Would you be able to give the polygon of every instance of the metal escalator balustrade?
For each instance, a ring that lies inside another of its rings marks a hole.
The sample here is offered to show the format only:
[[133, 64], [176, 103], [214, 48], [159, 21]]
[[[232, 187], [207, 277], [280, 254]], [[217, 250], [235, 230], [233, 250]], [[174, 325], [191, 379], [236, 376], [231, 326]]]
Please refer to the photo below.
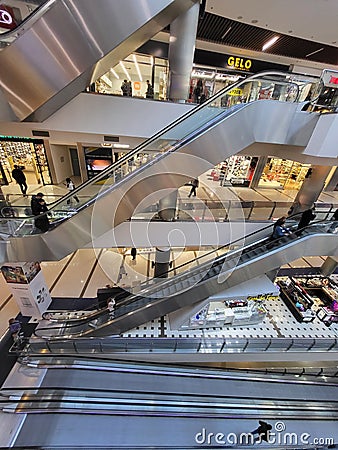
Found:
[[[242, 88], [246, 85], [250, 86], [253, 81], [258, 81], [279, 87], [283, 87], [281, 96], [272, 100], [283, 102], [297, 102], [299, 98], [300, 88], [296, 82], [287, 80], [292, 76], [288, 73], [271, 71], [253, 75], [222, 90], [202, 104], [193, 109], [135, 148], [106, 169], [71, 192], [49, 206], [49, 215], [53, 218], [55, 227], [83, 211], [111, 191], [120, 187], [122, 183], [140, 174], [158, 162], [166, 156], [174, 152], [204, 133], [221, 121], [243, 109], [247, 104], [257, 100], [251, 96], [247, 96], [247, 103], [226, 107], [228, 101], [231, 96], [231, 91], [236, 88]], [[19, 237], [31, 234], [34, 227], [34, 217], [26, 217], [21, 219], [17, 218], [7, 218], [8, 231], [2, 233], [10, 237]], [[148, 153], [148, 159], [141, 162], [137, 169], [133, 164], [134, 158], [140, 153]], [[83, 199], [77, 206], [73, 204], [71, 210], [68, 203], [75, 194]], [[295, 91], [295, 95], [289, 98], [285, 95], [285, 85]], [[189, 176], [185, 176], [185, 180], [181, 177], [176, 187], [180, 187], [185, 182], [190, 180]], [[308, 83], [305, 77], [304, 86]], [[223, 160], [222, 154], [219, 161]]]
[[[131, 294], [127, 297], [117, 301], [113, 318], [106, 309], [100, 312], [95, 323], [88, 320], [79, 321], [77, 325], [69, 325], [65, 323], [60, 327], [38, 328], [35, 332], [35, 336], [46, 337], [52, 337], [60, 339], [66, 335], [70, 337], [79, 337], [91, 334], [97, 336], [113, 334], [118, 334], [173, 311], [205, 299], [211, 295], [222, 291], [231, 286], [262, 274], [281, 265], [280, 253], [287, 257], [287, 248], [290, 253], [292, 260], [300, 256], [294, 247], [311, 237], [322, 236], [327, 246], [324, 252], [337, 252], [337, 228], [333, 228], [333, 222], [325, 222], [319, 221], [305, 228], [301, 233], [293, 234], [272, 240], [271, 237], [273, 224], [248, 235], [245, 239], [240, 239], [198, 258], [181, 265], [167, 273], [168, 277], [164, 280], [152, 280], [130, 289]], [[330, 234], [335, 240], [328, 239]], [[321, 251], [322, 247], [317, 250]]]

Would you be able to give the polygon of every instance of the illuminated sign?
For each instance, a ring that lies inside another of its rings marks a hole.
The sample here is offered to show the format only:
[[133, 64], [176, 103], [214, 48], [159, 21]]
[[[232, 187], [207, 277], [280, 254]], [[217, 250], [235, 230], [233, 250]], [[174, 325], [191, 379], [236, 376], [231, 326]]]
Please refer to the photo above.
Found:
[[14, 15], [13, 9], [9, 6], [1, 4], [0, 7], [0, 27], [2, 28], [11, 29], [9, 30], [16, 28], [17, 25], [15, 20]]
[[338, 87], [338, 73], [337, 71], [324, 69], [321, 76], [321, 82], [322, 80], [324, 86], [327, 87], [329, 87], [337, 89]]
[[227, 61], [228, 66], [230, 66], [237, 69], [244, 70], [248, 70], [250, 69], [252, 65], [252, 61], [250, 59], [246, 59], [232, 56], [230, 56]]
[[243, 94], [243, 90], [238, 88], [236, 88], [232, 90], [228, 93], [227, 94], [227, 95], [236, 96], [242, 96]]
[[248, 295], [247, 300], [259, 301], [266, 300], [278, 300], [279, 298], [279, 296], [278, 295], [268, 294], [263, 294], [259, 295], [253, 296], [249, 296]]

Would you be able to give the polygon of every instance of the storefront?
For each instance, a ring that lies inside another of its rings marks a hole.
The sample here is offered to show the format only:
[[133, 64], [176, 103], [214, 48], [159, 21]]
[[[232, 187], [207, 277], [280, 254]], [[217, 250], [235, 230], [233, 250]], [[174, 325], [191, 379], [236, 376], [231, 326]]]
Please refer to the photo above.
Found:
[[263, 188], [277, 188], [294, 190], [298, 190], [309, 173], [311, 165], [309, 164], [302, 164], [298, 162], [284, 159], [269, 157], [264, 167], [262, 175], [258, 184], [258, 187]]
[[147, 80], [149, 80], [153, 88], [154, 94], [154, 99], [163, 100], [167, 100], [167, 89], [169, 69], [168, 61], [166, 59], [135, 53], [128, 56], [124, 61], [120, 62], [97, 80], [94, 87], [96, 92], [105, 94], [122, 95], [121, 87], [124, 80], [130, 81], [131, 83], [133, 97], [145, 98], [147, 89]]
[[230, 186], [249, 187], [257, 164], [258, 159], [257, 157], [243, 156], [236, 155], [229, 158], [216, 166], [211, 172], [211, 176], [214, 181], [219, 181], [221, 186]]
[[41, 184], [45, 185], [52, 184], [51, 176], [46, 155], [46, 151], [43, 140], [18, 137], [0, 136], [0, 181], [3, 186], [13, 182], [11, 174], [15, 164], [23, 168], [28, 184]]
[[338, 323], [338, 285], [329, 277], [317, 275], [302, 275], [300, 276], [281, 277], [276, 280], [281, 292], [280, 296], [298, 322], [312, 322], [316, 317], [329, 327], [333, 323]]

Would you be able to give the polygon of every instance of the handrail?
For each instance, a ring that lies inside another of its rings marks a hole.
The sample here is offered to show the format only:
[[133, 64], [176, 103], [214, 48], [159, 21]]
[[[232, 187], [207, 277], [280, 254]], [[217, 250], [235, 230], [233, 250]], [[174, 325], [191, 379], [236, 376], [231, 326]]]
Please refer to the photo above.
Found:
[[[191, 117], [198, 117], [197, 123], [193, 123], [194, 131], [185, 129], [189, 126], [189, 121], [184, 130], [180, 129], [180, 135], [173, 138], [168, 138], [165, 147], [162, 142], [157, 142], [156, 152], [152, 159], [142, 164], [137, 170], [131, 171], [117, 180], [110, 180], [99, 193], [95, 194], [85, 205], [79, 205], [72, 214], [65, 213], [64, 221], [77, 212], [91, 205], [94, 201], [107, 193], [111, 190], [120, 185], [121, 181], [125, 180], [137, 175], [169, 153], [176, 151], [181, 145], [189, 142], [198, 135], [201, 131], [205, 131], [213, 123], [217, 123], [220, 117], [230, 114], [236, 113], [238, 108], [244, 108], [246, 104], [236, 105], [232, 108], [214, 107], [215, 103], [228, 93], [235, 88], [251, 82], [257, 79], [261, 80], [266, 77], [272, 78], [277, 85], [281, 80], [275, 77], [286, 78], [293, 75], [287, 72], [271, 71], [266, 71], [249, 77], [223, 89], [205, 102], [189, 111], [161, 130], [144, 142], [139, 145], [110, 166], [66, 195], [49, 206], [49, 212], [52, 212], [71, 199], [74, 195], [81, 194], [88, 186], [92, 186], [99, 182], [106, 180], [123, 168], [125, 163], [132, 159], [139, 153], [153, 144], [166, 134], [168, 131], [172, 131]], [[198, 114], [204, 110], [213, 113], [212, 118], [209, 113], [202, 121]], [[299, 93], [299, 86], [293, 81], [288, 81], [288, 84], [294, 87], [295, 91]], [[34, 216], [30, 216], [25, 219], [26, 221], [30, 220], [34, 220]], [[297, 95], [292, 101], [297, 101]], [[213, 109], [206, 109], [213, 106]]]
[[42, 0], [40, 5], [38, 5], [36, 9], [23, 19], [23, 20], [15, 29], [1, 33], [0, 34], [0, 43], [3, 44], [8, 45], [16, 39], [21, 35], [30, 27], [59, 0], [50, 0], [44, 1]]
[[[141, 299], [146, 301], [151, 295], [156, 299], [155, 293], [161, 292], [167, 285], [175, 283], [177, 285], [183, 280], [191, 279], [195, 276], [202, 274], [201, 280], [205, 278], [213, 268], [220, 273], [222, 263], [229, 262], [238, 259], [237, 263], [240, 262], [240, 257], [253, 248], [256, 250], [260, 248], [267, 249], [267, 244], [271, 243], [270, 236], [265, 236], [259, 240], [250, 241], [250, 243], [232, 251], [219, 256], [214, 255], [221, 249], [234, 247], [238, 244], [242, 244], [244, 238], [240, 238], [206, 254], [194, 259], [196, 261], [211, 257], [209, 260], [193, 268], [187, 267], [189, 269], [170, 278], [170, 274], [175, 272], [190, 265], [191, 261], [184, 263], [177, 267], [166, 272], [167, 277], [155, 282], [152, 280], [142, 283], [137, 288], [137, 293], [133, 293], [131, 289], [131, 294], [117, 304], [114, 316], [116, 318], [126, 313], [119, 313], [119, 308], [125, 306], [131, 306], [136, 303]], [[44, 336], [40, 333], [46, 331], [50, 332], [54, 330], [71, 329], [79, 325], [65, 325], [61, 327], [37, 328], [34, 333], [36, 337], [50, 338], [49, 337], [60, 339], [62, 336]], [[319, 225], [327, 225], [329, 229], [333, 223], [330, 221], [317, 221], [305, 228], [308, 230]], [[267, 226], [250, 234], [245, 237], [246, 240], [272, 228], [273, 224]], [[287, 244], [291, 241], [285, 236], [273, 240], [274, 245]], [[98, 315], [108, 315], [108, 309], [98, 311]], [[85, 324], [91, 321], [84, 318], [81, 324]], [[291, 238], [300, 238], [293, 234]], [[182, 291], [181, 288], [175, 295]]]

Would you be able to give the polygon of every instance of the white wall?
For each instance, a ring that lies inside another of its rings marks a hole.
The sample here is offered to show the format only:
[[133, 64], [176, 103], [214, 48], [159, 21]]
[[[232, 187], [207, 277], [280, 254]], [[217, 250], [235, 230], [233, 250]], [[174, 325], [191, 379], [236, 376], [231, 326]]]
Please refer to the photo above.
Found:
[[52, 163], [54, 167], [55, 179], [53, 183], [58, 184], [65, 180], [65, 178], [72, 176], [72, 171], [68, 146], [50, 144], [50, 149], [52, 157]]

